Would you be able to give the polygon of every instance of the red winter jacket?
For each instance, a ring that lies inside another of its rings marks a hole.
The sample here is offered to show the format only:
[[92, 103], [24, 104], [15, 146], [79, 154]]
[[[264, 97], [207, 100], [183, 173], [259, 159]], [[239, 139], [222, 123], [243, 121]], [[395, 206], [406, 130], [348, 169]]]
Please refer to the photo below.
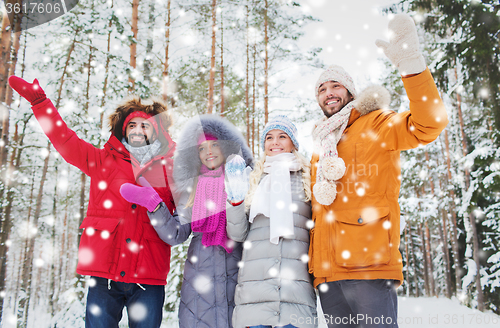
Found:
[[85, 229], [82, 233], [79, 249], [77, 273], [84, 275], [91, 275], [122, 282], [158, 285], [165, 285], [170, 265], [170, 246], [161, 240], [151, 224], [145, 208], [128, 202], [121, 196], [119, 189], [123, 183], [135, 183], [140, 176], [144, 176], [152, 185], [172, 212], [175, 206], [169, 187], [167, 176], [171, 177], [172, 163], [171, 159], [176, 145], [169, 137], [167, 131], [162, 131], [170, 145], [167, 153], [157, 156], [142, 168], [118, 139], [113, 134], [103, 148], [99, 149], [79, 138], [64, 122], [51, 101], [48, 99], [32, 108], [35, 116], [55, 148], [67, 162], [77, 167], [91, 178], [89, 202], [87, 214], [80, 228]]

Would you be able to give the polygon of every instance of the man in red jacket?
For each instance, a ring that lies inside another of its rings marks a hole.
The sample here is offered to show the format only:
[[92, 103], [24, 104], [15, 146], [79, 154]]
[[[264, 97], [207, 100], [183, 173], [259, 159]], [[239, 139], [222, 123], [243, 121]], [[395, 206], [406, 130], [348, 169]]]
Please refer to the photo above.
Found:
[[[147, 210], [154, 212], [160, 203], [172, 212], [175, 206], [168, 183], [172, 168], [172, 156], [176, 146], [167, 132], [172, 123], [165, 106], [159, 102], [144, 103], [137, 97], [132, 97], [118, 107], [110, 117], [111, 136], [103, 149], [99, 149], [79, 138], [65, 123], [36, 80], [31, 84], [12, 75], [9, 79], [9, 85], [30, 103], [35, 116], [55, 148], [67, 162], [77, 167], [91, 178], [87, 215], [80, 226], [83, 230], [79, 247], [77, 273], [91, 276], [87, 298], [86, 327], [118, 327], [124, 306], [127, 307], [130, 327], [160, 327], [164, 297], [164, 287], [170, 264], [170, 246], [159, 238], [148, 218]], [[136, 183], [139, 178], [147, 180], [158, 195], [145, 207], [127, 202], [120, 194], [119, 189], [125, 183]]]

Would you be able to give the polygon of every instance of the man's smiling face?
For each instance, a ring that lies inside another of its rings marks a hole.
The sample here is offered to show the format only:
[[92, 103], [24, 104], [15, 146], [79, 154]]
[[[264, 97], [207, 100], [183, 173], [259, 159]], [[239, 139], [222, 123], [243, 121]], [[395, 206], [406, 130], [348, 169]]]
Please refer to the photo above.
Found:
[[334, 81], [328, 81], [319, 86], [318, 92], [318, 99], [319, 105], [324, 113], [328, 118], [340, 111], [343, 107], [353, 100], [353, 98], [348, 91], [343, 85], [338, 82]]
[[126, 128], [126, 137], [127, 141], [131, 146], [135, 147], [139, 147], [147, 145], [153, 143], [156, 138], [155, 132], [152, 124], [147, 120], [141, 117], [135, 117], [128, 122]]

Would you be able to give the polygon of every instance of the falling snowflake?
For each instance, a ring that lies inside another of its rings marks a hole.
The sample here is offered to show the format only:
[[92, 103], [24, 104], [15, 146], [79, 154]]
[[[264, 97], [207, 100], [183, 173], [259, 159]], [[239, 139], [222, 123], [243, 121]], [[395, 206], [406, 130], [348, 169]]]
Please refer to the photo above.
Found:
[[100, 316], [102, 313], [102, 311], [100, 307], [94, 304], [93, 304], [89, 306], [89, 311], [95, 316]]
[[252, 247], [252, 243], [249, 241], [245, 241], [243, 244], [243, 248], [246, 249], [250, 249]]
[[318, 288], [319, 288], [320, 292], [325, 293], [329, 290], [329, 288], [327, 284], [325, 283], [321, 283], [323, 284], [320, 284]]
[[111, 200], [105, 200], [103, 204], [104, 208], [108, 209], [112, 208], [113, 205]]
[[344, 250], [341, 254], [342, 258], [344, 259], [348, 259], [352, 256], [351, 255], [350, 251], [346, 250]]
[[146, 306], [142, 303], [137, 302], [139, 303], [135, 303], [129, 307], [128, 311], [129, 317], [135, 321], [142, 321], [147, 317], [148, 311]]
[[193, 285], [196, 291], [200, 294], [204, 294], [212, 290], [213, 286], [212, 280], [208, 277], [204, 275], [198, 275], [195, 279], [193, 283]]
[[128, 244], [128, 248], [131, 252], [136, 253], [139, 251], [139, 246], [135, 241], [134, 243], [133, 241]]
[[94, 259], [94, 255], [93, 251], [89, 248], [80, 248], [79, 252], [78, 253], [78, 260], [81, 265], [88, 265], [92, 263]]

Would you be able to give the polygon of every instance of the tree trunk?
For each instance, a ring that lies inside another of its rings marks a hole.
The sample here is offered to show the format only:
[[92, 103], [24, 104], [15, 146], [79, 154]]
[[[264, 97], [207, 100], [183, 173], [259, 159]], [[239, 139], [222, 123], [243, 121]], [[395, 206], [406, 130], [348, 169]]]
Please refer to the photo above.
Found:
[[423, 255], [424, 273], [424, 280], [425, 292], [426, 296], [430, 296], [431, 294], [430, 292], [429, 275], [428, 276], [429, 271], [427, 257], [427, 253], [425, 237], [424, 229], [422, 224], [420, 224], [419, 227], [419, 232], [421, 239], [421, 251]]
[[406, 270], [406, 286], [407, 284], [406, 293], [406, 297], [410, 297], [411, 293], [410, 272], [410, 264], [409, 243], [409, 238], [412, 238], [409, 234], [410, 230], [411, 229], [409, 223], [405, 228], [405, 233], [404, 237], [405, 243], [405, 250]]
[[[53, 293], [49, 293], [49, 310], [51, 314], [51, 318], [53, 318], [56, 312], [55, 308], [58, 298], [58, 290], [56, 287], [56, 264], [57, 260], [56, 251], [55, 251], [58, 243], [56, 242], [57, 238], [56, 228], [57, 224], [57, 200], [58, 202], [57, 194], [58, 172], [57, 162], [54, 167], [55, 170], [54, 175], [55, 175], [54, 192], [52, 211], [53, 219], [54, 220], [51, 231], [52, 249], [53, 252], [52, 257], [52, 262], [50, 266], [50, 290]], [[60, 279], [60, 277], [57, 278]]]
[[169, 49], [170, 39], [171, 17], [171, 0], [167, 0], [167, 19], [165, 31], [165, 38], [166, 42], [165, 51], [165, 57], [163, 73], [162, 86], [162, 97], [165, 102], [168, 100], [168, 96], [169, 74]]
[[255, 111], [256, 101], [256, 46], [254, 43], [253, 56], [253, 85], [252, 90], [253, 94], [252, 99], [252, 107], [251, 120], [252, 124], [251, 131], [251, 140], [252, 154], [254, 158], [255, 156], [255, 117], [256, 109]]
[[268, 69], [269, 64], [268, 49], [269, 40], [268, 33], [268, 0], [265, 0], [264, 21], [264, 35], [265, 57], [264, 62], [265, 66], [264, 71], [264, 124], [267, 124], [268, 120], [268, 100], [269, 96], [268, 91], [269, 67]]
[[[14, 200], [14, 189], [9, 188], [7, 194], [6, 201], [6, 205], [4, 208], [4, 221], [3, 230], [0, 236], [0, 250], [1, 258], [0, 281], [0, 290], [5, 291], [6, 281], [7, 252], [8, 248], [6, 243], [9, 238], [12, 226], [11, 214]], [[19, 137], [17, 133], [18, 129], [18, 123], [16, 126], [13, 142], [17, 147], [12, 150], [8, 172], [13, 172], [19, 168], [21, 163], [20, 158], [21, 160], [22, 147], [24, 143], [24, 139], [27, 123], [32, 115], [29, 115], [24, 121], [23, 129]], [[11, 174], [7, 174], [6, 186], [10, 186], [14, 183], [11, 179]], [[3, 309], [3, 297], [0, 301], [0, 320]]]
[[11, 35], [10, 22], [6, 10], [2, 10], [3, 16], [1, 28], [0, 43], [0, 102], [3, 102], [5, 97], [7, 85], [8, 71], [11, 47]]
[[[20, 302], [20, 311], [22, 312], [21, 321], [21, 326], [26, 327], [28, 316], [28, 311], [30, 306], [31, 294], [31, 289], [32, 285], [31, 282], [33, 275], [33, 267], [34, 249], [36, 238], [34, 236], [29, 239], [25, 262], [25, 266], [23, 270], [22, 286], [21, 288], [24, 292], [24, 298]], [[47, 148], [48, 153], [44, 161], [38, 194], [37, 197], [35, 211], [33, 219], [33, 227], [38, 227], [38, 221], [40, 216], [42, 205], [43, 191], [49, 164], [51, 143], [48, 141]]]
[[[464, 215], [464, 222], [467, 222], [467, 218], [470, 225], [472, 236], [469, 238], [472, 239], [473, 253], [473, 259], [476, 265], [476, 269], [475, 284], [477, 292], [478, 310], [480, 311], [484, 311], [484, 296], [480, 280], [480, 273], [481, 265], [479, 257], [479, 235], [478, 237], [476, 222], [474, 214], [465, 212]], [[465, 132], [463, 117], [461, 106], [461, 96], [457, 91], [457, 108], [461, 134], [462, 138], [462, 149], [464, 158], [468, 152], [468, 144]], [[464, 169], [465, 173], [466, 187], [466, 191], [468, 191], [470, 187], [470, 172], [469, 168], [465, 167]], [[455, 67], [455, 76], [457, 79], [457, 70]]]
[[[104, 114], [105, 111], [103, 110], [106, 102], [108, 82], [109, 76], [109, 68], [111, 55], [110, 54], [111, 48], [110, 48], [112, 29], [111, 31], [112, 24], [112, 20], [110, 19], [108, 26], [109, 30], [107, 40], [107, 49], [105, 69], [105, 77], [102, 91], [103, 93], [101, 101], [101, 110], [102, 110], [100, 114], [100, 130], [102, 131], [103, 128]], [[111, 3], [111, 8], [113, 8], [114, 4], [114, 0]], [[102, 139], [100, 137], [100, 141], [98, 146], [100, 147]]]
[[208, 100], [207, 113], [211, 114], [213, 111], [214, 94], [215, 78], [215, 62], [216, 40], [216, 31], [217, 27], [216, 22], [216, 10], [217, 0], [212, 0], [212, 39], [211, 56], [209, 81]]
[[410, 247], [412, 256], [412, 260], [414, 268], [414, 275], [415, 293], [415, 297], [420, 297], [420, 290], [418, 280], [417, 262], [416, 258], [415, 249], [412, 235], [411, 230], [411, 226], [412, 225], [408, 224], [408, 228], [410, 240]]
[[246, 9], [246, 64], [246, 71], [245, 94], [246, 116], [246, 123], [247, 132], [246, 134], [247, 144], [250, 148], [250, 115], [249, 110], [250, 112], [249, 91], [250, 86], [249, 83], [250, 57], [249, 48], [249, 8], [247, 4]]
[[[152, 67], [153, 62], [151, 58], [151, 55], [153, 51], [153, 40], [154, 36], [153, 35], [155, 20], [155, 1], [150, 1], [149, 8], [149, 14], [148, 21], [149, 27], [148, 32], [148, 36], [146, 48], [146, 57], [144, 61], [144, 82], [150, 83], [151, 79], [151, 75]], [[150, 88], [151, 86], [149, 83], [148, 85]]]
[[451, 299], [452, 293], [451, 270], [450, 258], [448, 246], [448, 240], [447, 233], [448, 229], [447, 224], [447, 212], [443, 209], [441, 210], [442, 218], [442, 223], [441, 227], [440, 232], [442, 243], [442, 251], [444, 255], [445, 265], [445, 271], [446, 293], [446, 297]]
[[223, 22], [222, 9], [221, 11], [221, 36], [220, 55], [221, 61], [220, 65], [221, 69], [220, 76], [221, 80], [220, 89], [221, 105], [220, 109], [221, 108], [220, 112], [221, 116], [224, 116], [225, 95], [224, 92], [224, 74], [223, 53]]
[[432, 259], [433, 259], [432, 253], [431, 242], [431, 236], [427, 221], [425, 223], [426, 245], [426, 249], [428, 266], [429, 272], [428, 270], [429, 282], [430, 292], [430, 296], [436, 296], [435, 283], [433, 272], [434, 272], [434, 268]]
[[[7, 73], [7, 76], [14, 75], [15, 73], [18, 60], [18, 54], [20, 46], [20, 42], [21, 32], [17, 32], [15, 33], [14, 34], [13, 45], [11, 55], [10, 65], [9, 69]], [[9, 109], [12, 103], [13, 95], [13, 91], [11, 87], [7, 85], [6, 90], [6, 94], [5, 101], [6, 104]], [[4, 131], [8, 131], [8, 128], [7, 130]]]
[[135, 78], [132, 76], [136, 68], [137, 45], [138, 29], [138, 12], [139, 0], [133, 0], [132, 5], [132, 15], [131, 28], [133, 35], [133, 39], [130, 45], [130, 63], [131, 71], [129, 75], [129, 91], [133, 91], [135, 88]]
[[[460, 265], [459, 256], [458, 230], [455, 204], [455, 196], [454, 189], [450, 187], [449, 192], [450, 198], [450, 202], [449, 206], [451, 214], [452, 221], [451, 232], [452, 241], [451, 242], [453, 255], [453, 259], [455, 270], [455, 294], [459, 293], [461, 289], [460, 280], [461, 282], [461, 272], [462, 270]], [[450, 154], [448, 134], [448, 130], [446, 128], [445, 133], [445, 139], [446, 153], [447, 163], [448, 181], [452, 181], [451, 166], [451, 159]]]

